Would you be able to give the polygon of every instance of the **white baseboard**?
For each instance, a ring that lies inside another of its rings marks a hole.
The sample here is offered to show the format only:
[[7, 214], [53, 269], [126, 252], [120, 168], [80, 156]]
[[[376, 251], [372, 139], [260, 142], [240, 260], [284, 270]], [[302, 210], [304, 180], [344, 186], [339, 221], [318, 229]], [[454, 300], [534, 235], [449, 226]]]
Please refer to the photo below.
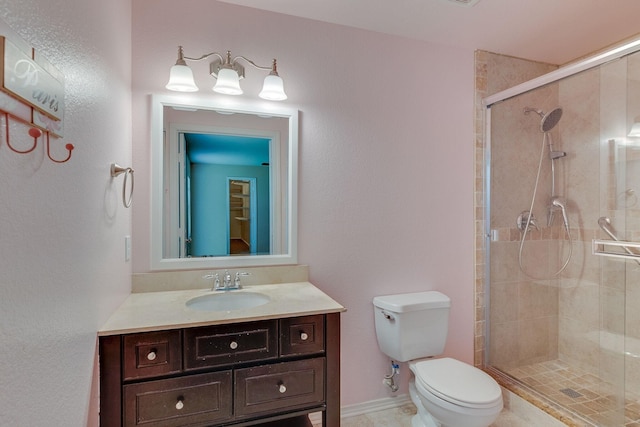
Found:
[[410, 398], [408, 394], [403, 394], [398, 396], [379, 399], [341, 407], [341, 418], [348, 418], [356, 416], [389, 409], [397, 408], [411, 402]]
[[[408, 394], [403, 394], [398, 396], [379, 399], [341, 407], [341, 419], [345, 419], [361, 415], [400, 407], [411, 402], [410, 398]], [[309, 414], [310, 421], [314, 424], [319, 423], [322, 417], [322, 412]]]

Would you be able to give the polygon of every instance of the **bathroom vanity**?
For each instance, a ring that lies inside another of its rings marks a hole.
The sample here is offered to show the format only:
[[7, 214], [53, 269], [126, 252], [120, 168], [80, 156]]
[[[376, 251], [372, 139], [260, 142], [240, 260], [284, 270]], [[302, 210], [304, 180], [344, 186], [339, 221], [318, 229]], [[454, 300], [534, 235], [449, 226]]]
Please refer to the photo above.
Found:
[[258, 292], [269, 297], [269, 302], [256, 307], [224, 311], [193, 310], [186, 305], [189, 300], [213, 293], [205, 290], [158, 292], [131, 294], [99, 332], [101, 392], [100, 426], [123, 426], [177, 427], [182, 426], [310, 426], [307, 414], [322, 413], [322, 426], [336, 427], [340, 426], [340, 314], [344, 308], [308, 282], [271, 285], [259, 285], [233, 292]]

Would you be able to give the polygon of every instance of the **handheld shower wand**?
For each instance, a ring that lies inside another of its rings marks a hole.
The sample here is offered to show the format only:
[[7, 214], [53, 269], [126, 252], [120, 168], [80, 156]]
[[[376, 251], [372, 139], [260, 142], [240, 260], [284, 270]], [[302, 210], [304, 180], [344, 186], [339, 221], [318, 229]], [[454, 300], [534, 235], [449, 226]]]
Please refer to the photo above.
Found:
[[556, 196], [552, 198], [551, 202], [551, 206], [554, 208], [560, 209], [562, 214], [564, 225], [568, 233], [569, 227], [569, 222], [567, 214], [566, 205], [566, 199], [563, 198], [558, 196]]

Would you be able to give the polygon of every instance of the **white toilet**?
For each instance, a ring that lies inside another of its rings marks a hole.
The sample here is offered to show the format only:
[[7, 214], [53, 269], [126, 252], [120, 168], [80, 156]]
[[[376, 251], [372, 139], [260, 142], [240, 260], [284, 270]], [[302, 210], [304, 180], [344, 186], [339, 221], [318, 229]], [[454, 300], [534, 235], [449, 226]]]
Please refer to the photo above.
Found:
[[450, 299], [439, 291], [422, 292], [382, 296], [374, 297], [376, 334], [380, 350], [396, 362], [408, 362], [413, 375], [409, 385], [410, 396], [418, 411], [412, 420], [412, 427], [487, 427], [496, 420], [503, 407], [501, 388], [494, 379], [484, 372], [468, 364], [450, 358], [428, 359], [443, 353], [447, 335]]

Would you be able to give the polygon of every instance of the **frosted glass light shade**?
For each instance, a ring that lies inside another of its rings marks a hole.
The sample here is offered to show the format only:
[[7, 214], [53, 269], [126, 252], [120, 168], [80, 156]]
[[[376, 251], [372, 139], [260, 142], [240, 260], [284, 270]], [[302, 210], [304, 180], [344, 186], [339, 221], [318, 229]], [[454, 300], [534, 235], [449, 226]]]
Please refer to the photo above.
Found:
[[631, 137], [640, 137], [640, 122], [635, 122], [632, 126], [630, 131], [628, 135], [626, 136]]
[[243, 93], [243, 92], [239, 84], [239, 77], [236, 71], [230, 68], [222, 68], [218, 71], [216, 84], [213, 88], [214, 92], [230, 95], [239, 95]]
[[192, 70], [187, 65], [173, 65], [170, 70], [170, 76], [169, 81], [165, 87], [170, 90], [184, 92], [194, 92], [199, 90], [195, 83]]
[[282, 78], [277, 75], [271, 74], [265, 78], [262, 91], [259, 93], [259, 97], [263, 99], [270, 100], [278, 101], [287, 99], [287, 95], [284, 91], [283, 82]]

